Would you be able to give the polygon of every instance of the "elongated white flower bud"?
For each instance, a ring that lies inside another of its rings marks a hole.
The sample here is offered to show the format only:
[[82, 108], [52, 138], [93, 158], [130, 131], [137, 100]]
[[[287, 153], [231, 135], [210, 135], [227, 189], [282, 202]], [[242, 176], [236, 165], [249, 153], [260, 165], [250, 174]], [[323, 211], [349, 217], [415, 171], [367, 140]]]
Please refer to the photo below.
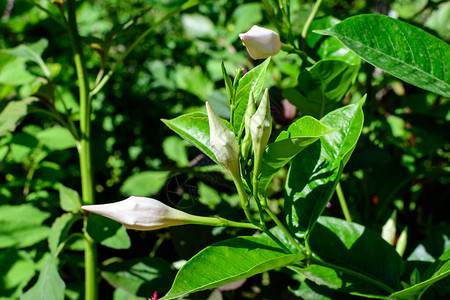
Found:
[[229, 129], [225, 125], [211, 107], [207, 101], [206, 106], [208, 115], [210, 130], [210, 144], [212, 148], [214, 154], [218, 161], [230, 172], [233, 177], [237, 178], [240, 176], [238, 159], [239, 161], [239, 147], [235, 136], [233, 132]]
[[281, 43], [279, 35], [275, 31], [271, 30], [255, 25], [247, 32], [239, 35], [239, 36], [243, 43], [246, 47], [248, 52], [253, 59], [263, 59], [275, 55], [280, 51], [281, 47]]
[[246, 159], [248, 156], [249, 151], [252, 143], [250, 126], [251, 124], [251, 119], [254, 114], [255, 114], [256, 110], [256, 106], [254, 100], [253, 93], [251, 92], [250, 91], [248, 105], [245, 114], [244, 122], [245, 126], [245, 136], [242, 142], [241, 148], [241, 152], [244, 159]]
[[82, 206], [82, 209], [97, 214], [101, 215], [121, 223], [126, 227], [130, 229], [141, 230], [154, 230], [167, 227], [188, 224], [196, 224], [199, 217], [185, 213], [176, 209], [170, 207], [157, 200], [150, 198], [132, 196], [122, 201], [107, 204], [93, 205], [88, 205]]
[[272, 130], [270, 108], [270, 103], [269, 98], [268, 89], [266, 89], [261, 102], [257, 110], [251, 119], [250, 129], [253, 145], [254, 153], [255, 155], [254, 159], [259, 161], [268, 142]]

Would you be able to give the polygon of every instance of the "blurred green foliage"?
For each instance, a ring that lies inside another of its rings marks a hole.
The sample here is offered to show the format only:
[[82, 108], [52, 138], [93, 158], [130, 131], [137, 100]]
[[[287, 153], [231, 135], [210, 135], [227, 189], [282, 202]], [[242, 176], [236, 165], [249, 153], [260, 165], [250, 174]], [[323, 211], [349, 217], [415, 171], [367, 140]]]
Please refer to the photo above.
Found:
[[[204, 103], [207, 99], [221, 117], [229, 118], [228, 102], [220, 64], [222, 60], [232, 78], [237, 65], [249, 70], [258, 64], [248, 58], [238, 35], [257, 23], [273, 29], [262, 3], [254, 1], [226, 0], [205, 2], [178, 14], [154, 28], [122, 63], [114, 64], [139, 35], [168, 13], [182, 5], [184, 1], [169, 0], [97, 1], [77, 1], [77, 15], [92, 86], [113, 66], [116, 70], [105, 86], [93, 99], [92, 132], [93, 165], [97, 203], [118, 201], [129, 195], [153, 196], [182, 210], [201, 215], [218, 215], [238, 221], [244, 218], [231, 182], [212, 161], [188, 143], [174, 135], [159, 119], [174, 119], [181, 113], [204, 111]], [[43, 290], [50, 295], [64, 295], [68, 299], [83, 299], [83, 248], [79, 218], [69, 215], [80, 211], [80, 176], [76, 142], [68, 129], [60, 125], [62, 120], [79, 121], [80, 109], [77, 99], [78, 92], [71, 45], [56, 5], [46, 0], [1, 0], [0, 5], [0, 237], [0, 299], [18, 299], [26, 291], [29, 299]], [[414, 87], [363, 62], [336, 39], [310, 33], [307, 43], [310, 56], [316, 59], [339, 59], [342, 66], [341, 76], [347, 76], [348, 85], [339, 87], [339, 96], [321, 90], [319, 65], [308, 71], [299, 69], [300, 60], [296, 55], [281, 53], [273, 58], [266, 75], [266, 86], [270, 87], [276, 130], [281, 131], [300, 114], [316, 115], [315, 108], [297, 106], [290, 96], [304, 93], [313, 98], [322, 93], [336, 102], [334, 108], [357, 101], [367, 91], [363, 133], [342, 177], [341, 183], [354, 220], [380, 233], [394, 210], [398, 212], [394, 226], [394, 243], [404, 228], [408, 228], [408, 240], [404, 257], [407, 262], [404, 281], [414, 285], [413, 270], [423, 271], [449, 247], [448, 219], [450, 190], [450, 99]], [[94, 239], [100, 243], [99, 254], [101, 273], [104, 279], [101, 284], [102, 299], [119, 299], [151, 296], [156, 289], [161, 295], [169, 289], [178, 261], [187, 259], [212, 242], [234, 236], [243, 229], [182, 227], [154, 233], [126, 231], [122, 225], [93, 217], [87, 227]], [[349, 1], [329, 0], [324, 2], [311, 30], [327, 28], [350, 16], [384, 9], [446, 41], [450, 42], [450, 1], [392, 1], [390, 8], [382, 6], [385, 1]], [[290, 299], [330, 293], [297, 273], [285, 270], [255, 276], [249, 279], [239, 291], [222, 292], [228, 299]], [[314, 3], [310, 1], [291, 1], [292, 29], [299, 33]], [[282, 168], [269, 186], [274, 211], [281, 211], [286, 170]], [[418, 260], [422, 240], [437, 233], [433, 247], [439, 248], [427, 262]], [[443, 299], [450, 291], [442, 283], [425, 294], [432, 299]], [[325, 211], [326, 215], [341, 217], [338, 198], [334, 195]], [[40, 286], [39, 272], [44, 269], [55, 276], [52, 286]], [[66, 250], [55, 260], [58, 246], [63, 240]], [[201, 291], [191, 299], [207, 299], [210, 293]], [[282, 27], [281, 37], [287, 39], [286, 28]], [[292, 101], [288, 107], [284, 98]]]

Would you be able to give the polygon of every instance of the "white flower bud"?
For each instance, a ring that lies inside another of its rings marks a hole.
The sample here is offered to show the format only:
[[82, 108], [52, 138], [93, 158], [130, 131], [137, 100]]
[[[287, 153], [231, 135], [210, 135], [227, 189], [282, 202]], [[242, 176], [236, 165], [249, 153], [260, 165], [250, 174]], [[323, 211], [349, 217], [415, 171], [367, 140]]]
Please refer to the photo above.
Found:
[[232, 176], [237, 178], [240, 176], [239, 167], [239, 147], [235, 136], [233, 132], [229, 129], [225, 125], [211, 107], [207, 101], [206, 106], [208, 115], [210, 130], [210, 144], [212, 148], [214, 154], [218, 162], [222, 164], [227, 170], [229, 170]]
[[255, 156], [255, 160], [260, 160], [263, 152], [269, 140], [272, 128], [271, 121], [270, 104], [268, 92], [268, 89], [266, 89], [261, 102], [257, 110], [251, 119], [250, 129]]
[[280, 51], [281, 47], [281, 43], [279, 35], [275, 31], [271, 30], [254, 25], [248, 32], [238, 35], [246, 47], [248, 52], [253, 59], [263, 59], [275, 55]]
[[244, 159], [246, 159], [248, 155], [251, 145], [252, 140], [251, 139], [251, 132], [250, 128], [251, 122], [251, 118], [254, 114], [256, 111], [256, 106], [254, 100], [252, 91], [250, 91], [248, 105], [246, 110], [244, 119], [245, 131], [245, 136], [242, 142], [241, 147], [241, 152]]
[[132, 196], [125, 200], [113, 203], [96, 205], [88, 205], [82, 206], [82, 209], [97, 214], [104, 216], [123, 224], [126, 228], [138, 230], [154, 230], [167, 227], [188, 224], [196, 224], [199, 217], [188, 214], [170, 207], [157, 200], [150, 198]]

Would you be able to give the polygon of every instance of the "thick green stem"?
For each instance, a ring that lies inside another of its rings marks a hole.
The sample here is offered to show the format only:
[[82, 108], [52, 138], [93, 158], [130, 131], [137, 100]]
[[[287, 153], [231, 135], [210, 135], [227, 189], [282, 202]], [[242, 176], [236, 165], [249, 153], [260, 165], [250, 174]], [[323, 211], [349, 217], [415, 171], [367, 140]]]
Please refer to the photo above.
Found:
[[340, 183], [338, 183], [336, 187], [336, 193], [338, 197], [341, 207], [343, 213], [346, 221], [351, 222], [352, 222], [352, 218], [347, 205], [346, 200], [341, 187]]
[[241, 205], [245, 213], [247, 219], [256, 227], [261, 229], [261, 224], [256, 221], [251, 214], [250, 210], [249, 209], [249, 204], [248, 197], [245, 191], [244, 187], [240, 178], [235, 178], [233, 175], [233, 180], [235, 184], [240, 199]]
[[301, 36], [302, 36], [302, 49], [305, 50], [306, 46], [306, 39], [311, 25], [313, 21], [316, 16], [322, 2], [322, 0], [317, 0], [303, 28]]
[[263, 207], [265, 210], [274, 221], [278, 227], [282, 230], [284, 234], [288, 239], [296, 248], [299, 252], [300, 253], [306, 254], [299, 244], [292, 235], [287, 229], [284, 225], [272, 211], [268, 205], [267, 204], [267, 200], [263, 200]]
[[[78, 80], [80, 111], [80, 142], [78, 148], [80, 166], [82, 193], [82, 204], [89, 205], [95, 204], [94, 197], [91, 151], [90, 139], [91, 123], [90, 117], [91, 113], [91, 103], [88, 77], [81, 40], [77, 29], [76, 12], [76, 5], [75, 0], [67, 0], [68, 14], [69, 34], [74, 54], [74, 60]], [[86, 230], [87, 222], [86, 218], [84, 223], [85, 249], [85, 300], [94, 300], [98, 299], [97, 274], [97, 249], [95, 241], [89, 235]]]

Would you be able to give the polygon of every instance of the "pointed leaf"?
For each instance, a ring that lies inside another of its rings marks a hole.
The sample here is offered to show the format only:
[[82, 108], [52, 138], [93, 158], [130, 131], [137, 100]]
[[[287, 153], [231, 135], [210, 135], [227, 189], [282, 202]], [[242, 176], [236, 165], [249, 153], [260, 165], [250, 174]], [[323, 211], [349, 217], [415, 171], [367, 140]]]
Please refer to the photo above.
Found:
[[247, 108], [249, 96], [250, 92], [252, 92], [255, 99], [259, 99], [260, 95], [263, 90], [263, 86], [265, 82], [265, 77], [267, 69], [271, 59], [269, 57], [262, 63], [250, 71], [245, 74], [240, 80], [236, 93], [235, 102], [235, 107], [232, 111], [232, 116], [234, 131], [236, 133], [240, 133], [244, 125], [244, 120], [245, 112]]
[[441, 40], [416, 27], [395, 19], [381, 15], [359, 15], [347, 19], [327, 30], [315, 31], [320, 34], [335, 36], [356, 54], [371, 64], [411, 84], [446, 97], [450, 97], [450, 74], [448, 70], [450, 66], [450, 46]]
[[67, 187], [61, 184], [59, 184], [59, 191], [60, 205], [63, 210], [69, 212], [76, 213], [80, 211], [81, 207], [81, 200], [79, 195], [77, 191]]
[[357, 104], [349, 105], [340, 109], [333, 111], [321, 119], [321, 123], [329, 126], [340, 128], [337, 132], [331, 133], [322, 137], [315, 143], [306, 149], [292, 160], [287, 179], [285, 190], [286, 194], [285, 201], [285, 208], [288, 226], [300, 237], [308, 234], [313, 227], [317, 219], [322, 213], [326, 205], [334, 192], [343, 168], [349, 159], [359, 137], [363, 126], [363, 116], [362, 105], [364, 102], [364, 98]]
[[20, 300], [63, 300], [64, 298], [65, 284], [58, 273], [56, 259], [50, 256], [40, 273], [38, 280], [35, 285], [22, 296]]
[[37, 100], [37, 98], [28, 98], [17, 101], [12, 101], [8, 103], [5, 107], [0, 113], [0, 136], [6, 135], [6, 132], [13, 132], [20, 123], [23, 118], [25, 117], [28, 112], [28, 107], [30, 103]]
[[389, 299], [403, 300], [414, 299], [420, 299], [420, 296], [430, 287], [435, 283], [440, 280], [444, 279], [450, 275], [450, 248], [431, 266], [432, 274], [428, 279], [403, 290], [392, 294], [389, 297]]
[[213, 153], [210, 145], [209, 128], [209, 124], [207, 115], [200, 113], [190, 113], [170, 120], [162, 119], [162, 120], [169, 128], [194, 145], [205, 154], [218, 163]]
[[222, 286], [272, 269], [288, 265], [302, 260], [304, 256], [300, 254], [286, 254], [275, 242], [268, 238], [260, 236], [261, 237], [237, 237], [214, 244], [204, 249], [187, 262], [180, 270], [177, 275], [170, 291], [161, 300], [173, 299], [186, 294]]
[[350, 65], [345, 62], [337, 60], [321, 60], [310, 68], [301, 70], [298, 79], [298, 87], [295, 89], [288, 89], [283, 94], [291, 103], [295, 105], [302, 114], [310, 115], [316, 118], [321, 118], [328, 113], [339, 106], [339, 104], [356, 78], [359, 69], [359, 65]]
[[337, 130], [321, 123], [317, 120], [309, 116], [306, 116], [291, 124], [287, 131], [284, 131], [280, 133], [275, 142], [268, 145], [264, 152], [261, 164], [261, 173], [259, 183], [259, 189], [264, 193], [275, 174], [305, 148], [319, 139], [320, 137]]

